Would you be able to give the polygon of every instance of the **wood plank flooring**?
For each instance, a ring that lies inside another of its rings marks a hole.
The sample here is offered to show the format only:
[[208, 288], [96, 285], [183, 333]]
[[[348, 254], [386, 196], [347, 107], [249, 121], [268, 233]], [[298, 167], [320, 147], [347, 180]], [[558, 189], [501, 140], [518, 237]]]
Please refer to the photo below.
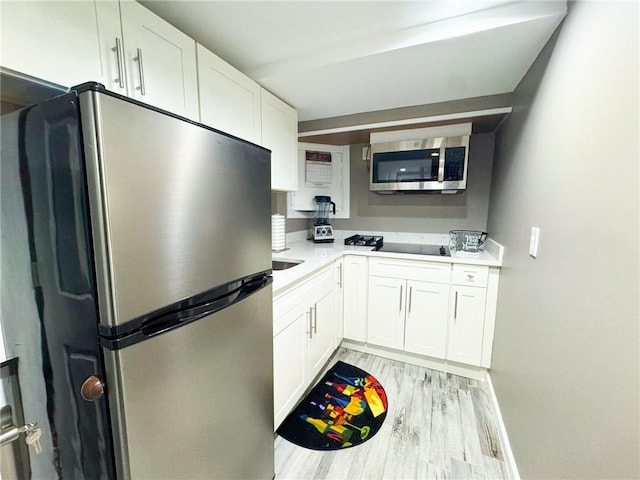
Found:
[[340, 348], [328, 363], [327, 368], [339, 360], [355, 365], [371, 374], [381, 382], [388, 396], [389, 410], [383, 426], [374, 437], [361, 445], [343, 450], [322, 452], [301, 448], [277, 436], [275, 442], [275, 462], [276, 480], [437, 479], [481, 479], [494, 480], [510, 478], [498, 432], [496, 414], [492, 407], [487, 385], [483, 382]]

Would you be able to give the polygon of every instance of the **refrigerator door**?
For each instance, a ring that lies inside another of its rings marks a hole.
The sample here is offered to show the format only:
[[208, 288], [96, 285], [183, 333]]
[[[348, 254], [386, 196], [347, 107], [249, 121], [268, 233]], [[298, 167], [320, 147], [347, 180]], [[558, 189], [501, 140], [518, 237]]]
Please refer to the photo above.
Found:
[[[40, 455], [32, 449], [24, 449], [22, 468], [29, 473], [17, 478], [113, 478], [114, 472], [106, 395], [89, 401], [83, 395], [83, 386], [89, 378], [105, 379], [102, 350], [98, 341], [98, 316], [95, 286], [91, 269], [92, 257], [77, 101], [76, 95], [65, 95], [2, 117], [0, 151], [0, 230], [2, 234], [0, 245], [0, 315], [7, 355], [16, 358], [15, 367], [18, 385], [12, 390], [14, 397], [10, 402], [16, 415], [12, 420], [19, 427], [25, 422], [37, 423], [42, 433]], [[18, 442], [26, 447], [23, 435]], [[4, 453], [0, 453], [4, 465]]]
[[260, 479], [271, 480], [274, 475], [273, 440], [272, 345], [272, 290], [270, 283], [244, 299], [222, 310], [166, 333], [115, 351], [105, 350], [109, 379], [112, 414], [119, 477], [164, 479], [187, 478]]
[[106, 325], [119, 325], [154, 310], [192, 296], [211, 288], [271, 268], [270, 215], [270, 154], [268, 150], [177, 117], [100, 91], [85, 91], [79, 95], [83, 125], [96, 263], [101, 319]]

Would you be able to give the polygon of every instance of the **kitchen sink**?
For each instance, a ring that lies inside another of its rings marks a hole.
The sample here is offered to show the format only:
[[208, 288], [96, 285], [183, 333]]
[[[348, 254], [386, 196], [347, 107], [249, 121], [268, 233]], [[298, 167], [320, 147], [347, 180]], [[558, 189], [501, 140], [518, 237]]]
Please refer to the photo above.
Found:
[[301, 260], [292, 259], [288, 260], [272, 260], [272, 269], [277, 271], [278, 270], [285, 270], [296, 266], [304, 262], [304, 260]]

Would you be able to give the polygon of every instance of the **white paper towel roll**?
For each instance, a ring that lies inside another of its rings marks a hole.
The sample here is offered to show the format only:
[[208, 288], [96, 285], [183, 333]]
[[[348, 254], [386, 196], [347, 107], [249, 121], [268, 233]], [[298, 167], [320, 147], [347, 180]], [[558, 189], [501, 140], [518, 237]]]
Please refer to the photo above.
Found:
[[284, 215], [274, 214], [272, 217], [272, 251], [280, 251], [285, 250], [286, 246], [285, 221]]

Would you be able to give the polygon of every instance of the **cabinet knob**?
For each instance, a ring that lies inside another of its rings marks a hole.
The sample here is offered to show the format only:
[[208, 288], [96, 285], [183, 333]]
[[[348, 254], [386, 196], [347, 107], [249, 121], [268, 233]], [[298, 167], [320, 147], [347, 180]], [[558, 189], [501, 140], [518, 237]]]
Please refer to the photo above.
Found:
[[101, 380], [97, 376], [93, 375], [85, 380], [81, 387], [81, 394], [82, 398], [88, 401], [94, 401], [98, 399], [103, 396], [104, 392], [104, 386]]

